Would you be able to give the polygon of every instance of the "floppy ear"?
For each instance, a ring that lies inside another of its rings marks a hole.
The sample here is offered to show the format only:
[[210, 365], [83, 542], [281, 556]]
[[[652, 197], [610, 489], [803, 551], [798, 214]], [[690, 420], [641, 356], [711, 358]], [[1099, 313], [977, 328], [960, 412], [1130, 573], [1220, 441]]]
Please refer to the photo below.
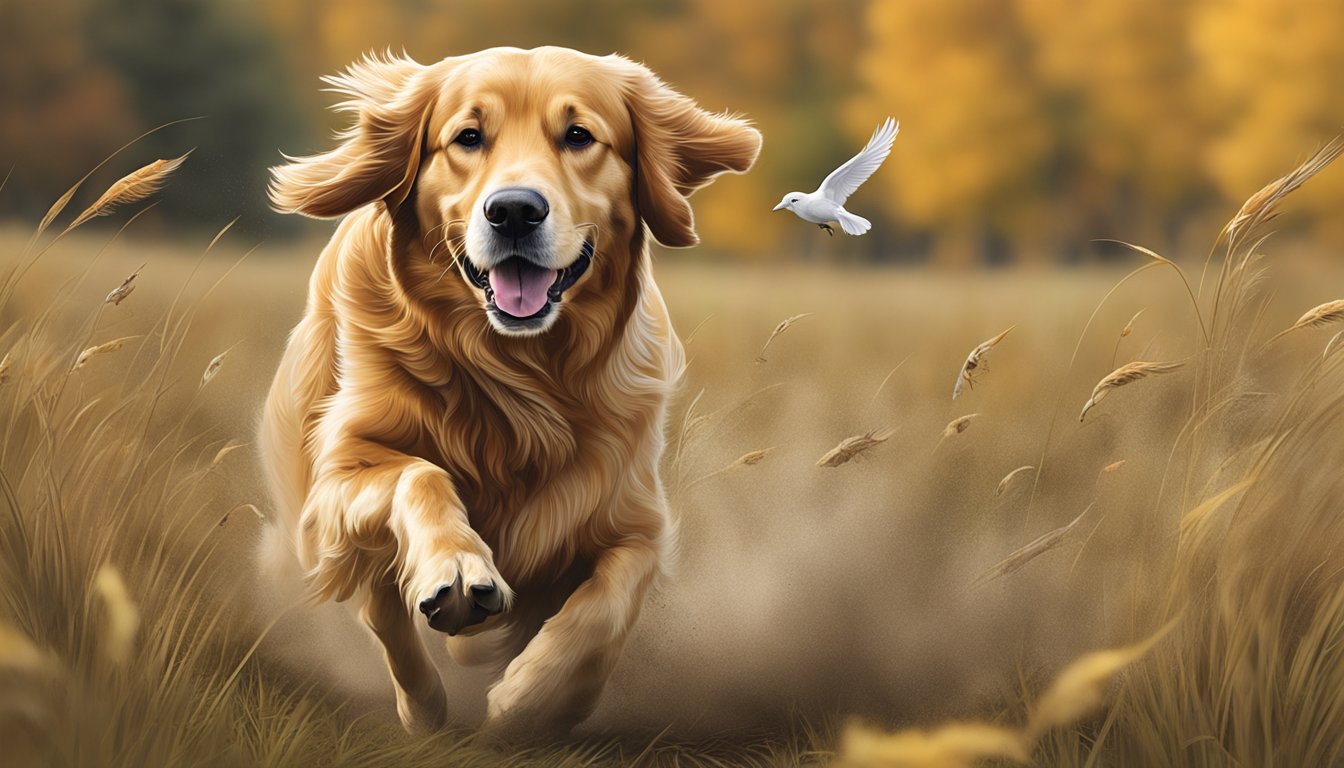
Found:
[[689, 247], [698, 243], [692, 210], [687, 199], [695, 190], [710, 183], [715, 176], [725, 172], [744, 173], [754, 163], [762, 144], [761, 134], [746, 121], [726, 114], [711, 114], [700, 108], [692, 100], [673, 90], [641, 65], [616, 57], [627, 70], [626, 99], [634, 132], [636, 177], [639, 211], [657, 242], [669, 247]]
[[429, 69], [408, 58], [368, 56], [347, 68], [343, 74], [323, 78], [333, 92], [349, 97], [334, 109], [356, 115], [354, 125], [336, 135], [342, 144], [327, 153], [305, 157], [287, 157], [288, 163], [271, 169], [270, 199], [275, 210], [321, 218], [338, 217], [375, 200], [383, 200], [393, 212], [406, 198], [415, 179], [433, 91], [424, 73]]

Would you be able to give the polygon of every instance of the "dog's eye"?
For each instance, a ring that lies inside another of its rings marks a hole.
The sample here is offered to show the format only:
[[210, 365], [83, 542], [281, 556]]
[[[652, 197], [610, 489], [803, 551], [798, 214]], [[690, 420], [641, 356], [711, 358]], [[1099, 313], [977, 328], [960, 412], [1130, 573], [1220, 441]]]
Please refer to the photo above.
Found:
[[593, 143], [594, 139], [589, 131], [577, 125], [574, 125], [567, 128], [564, 139], [567, 145], [574, 148], [580, 148], [585, 147]]
[[480, 144], [482, 139], [480, 131], [472, 128], [462, 130], [455, 138], [454, 142], [464, 147], [472, 148]]

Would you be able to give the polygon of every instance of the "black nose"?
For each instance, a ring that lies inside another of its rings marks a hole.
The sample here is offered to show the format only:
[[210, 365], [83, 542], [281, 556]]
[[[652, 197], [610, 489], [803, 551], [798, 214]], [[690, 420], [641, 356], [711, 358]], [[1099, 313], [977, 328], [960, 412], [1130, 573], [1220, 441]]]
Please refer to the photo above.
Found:
[[506, 188], [495, 191], [486, 198], [484, 204], [484, 215], [493, 228], [502, 235], [514, 239], [522, 238], [536, 229], [545, 219], [549, 212], [549, 207], [545, 198], [535, 190], [524, 188]]

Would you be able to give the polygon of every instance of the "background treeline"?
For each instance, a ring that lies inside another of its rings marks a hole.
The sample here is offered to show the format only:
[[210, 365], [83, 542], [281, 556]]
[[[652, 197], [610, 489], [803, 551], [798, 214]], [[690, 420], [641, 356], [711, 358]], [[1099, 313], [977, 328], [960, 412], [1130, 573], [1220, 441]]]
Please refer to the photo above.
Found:
[[[786, 190], [809, 189], [858, 147], [884, 115], [895, 115], [904, 125], [891, 161], [855, 199], [853, 209], [879, 221], [873, 237], [845, 243], [845, 251], [865, 259], [929, 259], [949, 265], [1009, 260], [1057, 261], [1095, 256], [1091, 238], [1116, 237], [1162, 246], [1207, 235], [1237, 202], [1344, 127], [1344, 4], [1334, 0], [891, 0], [816, 2], [797, 0], [589, 0], [585, 3], [423, 0], [0, 0], [0, 173], [14, 166], [0, 197], [4, 209], [34, 217], [105, 155], [144, 130], [181, 117], [207, 116], [157, 133], [132, 149], [128, 163], [195, 151], [161, 206], [163, 216], [213, 229], [239, 213], [246, 230], [269, 238], [305, 230], [265, 211], [265, 170], [283, 151], [298, 155], [321, 148], [335, 124], [316, 80], [369, 50], [404, 49], [422, 62], [494, 45], [562, 44], [597, 53], [619, 51], [641, 60], [708, 107], [746, 113], [762, 127], [768, 141], [753, 174], [710, 188], [697, 208], [707, 251], [747, 258], [789, 258], [835, 249], [770, 208]], [[1344, 175], [1326, 174], [1296, 200], [1297, 225], [1330, 242], [1344, 244]]]

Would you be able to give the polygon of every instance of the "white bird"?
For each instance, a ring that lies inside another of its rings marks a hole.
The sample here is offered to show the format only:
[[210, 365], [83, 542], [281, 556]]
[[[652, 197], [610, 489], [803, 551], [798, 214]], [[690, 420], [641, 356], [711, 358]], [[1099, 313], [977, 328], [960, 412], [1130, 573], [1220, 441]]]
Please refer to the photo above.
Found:
[[828, 175], [813, 193], [789, 192], [773, 210], [790, 210], [803, 220], [814, 223], [833, 236], [832, 222], [838, 223], [846, 234], [857, 236], [868, 232], [872, 225], [868, 220], [847, 211], [842, 205], [881, 165], [888, 156], [899, 130], [899, 124], [889, 117], [874, 133], [863, 150]]

